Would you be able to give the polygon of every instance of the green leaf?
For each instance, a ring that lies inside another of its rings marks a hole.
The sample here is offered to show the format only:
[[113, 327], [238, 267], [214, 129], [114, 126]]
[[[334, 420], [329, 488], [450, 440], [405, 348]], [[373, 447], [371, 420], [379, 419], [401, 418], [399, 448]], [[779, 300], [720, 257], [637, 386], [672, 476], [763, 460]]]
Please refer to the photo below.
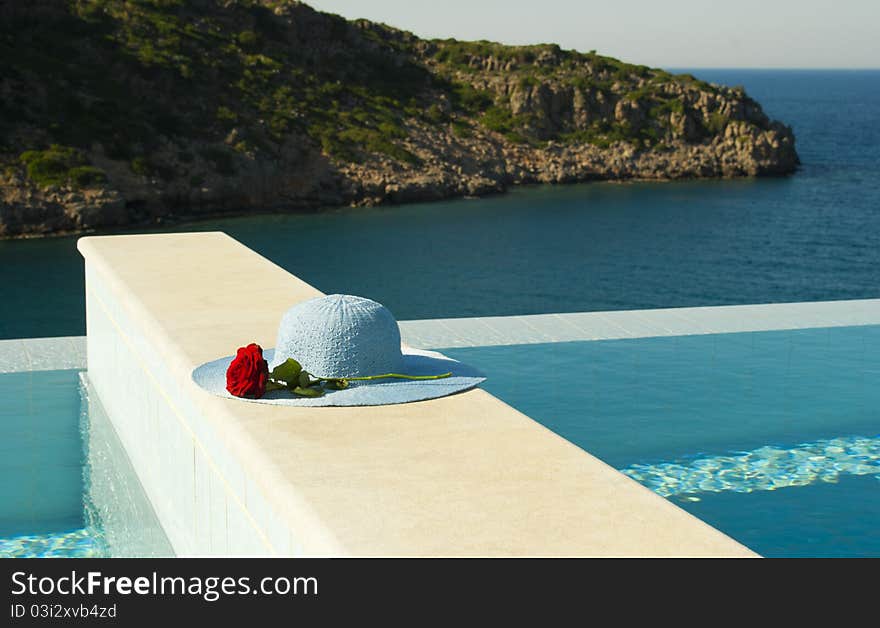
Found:
[[275, 367], [270, 375], [271, 378], [277, 380], [281, 380], [288, 383], [288, 385], [295, 385], [299, 380], [302, 369], [301, 365], [295, 360], [289, 357], [285, 362]]
[[330, 379], [326, 381], [326, 386], [332, 389], [338, 390], [342, 390], [347, 388], [349, 384], [347, 379]]
[[266, 391], [283, 390], [288, 387], [282, 383], [277, 382], [269, 380], [266, 385]]
[[320, 397], [324, 395], [324, 391], [320, 389], [316, 388], [306, 388], [298, 386], [293, 389], [293, 393], [303, 396], [308, 397]]
[[303, 371], [299, 374], [298, 379], [299, 387], [306, 388], [312, 385], [312, 381], [310, 375], [307, 371]]

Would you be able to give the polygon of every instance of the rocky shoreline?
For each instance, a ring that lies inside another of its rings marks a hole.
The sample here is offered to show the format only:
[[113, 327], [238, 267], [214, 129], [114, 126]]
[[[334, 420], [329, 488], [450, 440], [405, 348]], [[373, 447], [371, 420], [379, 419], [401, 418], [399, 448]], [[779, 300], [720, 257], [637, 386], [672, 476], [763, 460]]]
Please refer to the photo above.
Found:
[[213, 186], [190, 190], [185, 200], [178, 197], [169, 203], [164, 188], [140, 181], [131, 187], [84, 189], [61, 186], [42, 189], [20, 176], [0, 176], [2, 226], [0, 237], [33, 237], [58, 234], [65, 235], [124, 226], [146, 226], [218, 216], [245, 215], [249, 213], [313, 211], [340, 206], [364, 206], [433, 201], [459, 197], [476, 197], [504, 192], [512, 186], [527, 184], [567, 184], [596, 181], [656, 181], [786, 175], [797, 168], [796, 155], [783, 162], [778, 157], [781, 147], [791, 140], [785, 129], [764, 131], [747, 143], [729, 137], [707, 145], [690, 145], [684, 142], [663, 152], [636, 152], [627, 144], [604, 149], [588, 146], [551, 146], [540, 151], [485, 141], [479, 154], [484, 161], [430, 159], [419, 169], [402, 169], [390, 160], [314, 172], [316, 176], [306, 185], [294, 185], [280, 172], [267, 176], [241, 177], [243, 181], [216, 180]]

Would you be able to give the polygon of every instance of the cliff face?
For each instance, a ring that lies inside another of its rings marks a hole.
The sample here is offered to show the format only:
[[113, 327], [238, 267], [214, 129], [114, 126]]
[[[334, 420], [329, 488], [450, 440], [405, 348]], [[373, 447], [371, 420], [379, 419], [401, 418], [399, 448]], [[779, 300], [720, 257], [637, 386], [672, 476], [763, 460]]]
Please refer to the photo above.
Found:
[[487, 42], [427, 41], [387, 26], [320, 13], [297, 2], [195, 0], [48, 0], [26, 3], [0, 1], [0, 236], [71, 231], [251, 209], [309, 209], [327, 205], [397, 202], [486, 193], [524, 182], [566, 182], [605, 179], [756, 176], [791, 173], [798, 165], [791, 128], [770, 120], [742, 89], [710, 85], [695, 78], [549, 46], [508, 47]]

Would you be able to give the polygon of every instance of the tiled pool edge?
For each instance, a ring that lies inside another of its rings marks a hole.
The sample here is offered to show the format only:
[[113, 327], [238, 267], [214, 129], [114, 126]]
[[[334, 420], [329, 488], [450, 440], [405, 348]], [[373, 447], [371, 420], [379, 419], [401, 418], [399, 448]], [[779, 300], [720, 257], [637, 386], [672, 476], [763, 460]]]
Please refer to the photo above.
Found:
[[0, 374], [30, 371], [86, 369], [86, 336], [80, 336], [63, 337], [31, 338], [0, 340]]
[[[193, 365], [224, 350], [241, 325], [249, 325], [257, 342], [274, 331], [278, 306], [308, 292], [290, 275], [281, 276], [265, 259], [243, 258], [240, 245], [218, 235], [97, 237], [79, 245], [87, 261], [90, 374], [110, 414], [127, 425], [120, 434], [146, 478], [145, 485], [178, 554], [457, 555], [752, 555], [746, 549], [480, 390], [422, 405], [280, 413], [264, 406], [223, 401], [196, 391], [187, 376]], [[275, 300], [262, 321], [260, 310], [249, 310], [206, 327], [191, 309], [255, 290]], [[195, 251], [223, 261], [230, 252], [243, 265], [253, 265], [236, 280], [223, 271], [223, 291], [200, 290], [197, 265], [181, 271], [180, 258], [189, 254], [194, 263], [211, 264]], [[224, 485], [225, 519], [201, 498], [198, 455], [220, 460], [212, 469]], [[203, 524], [223, 520], [227, 551], [205, 543]], [[144, 280], [144, 256], [160, 258], [171, 247], [182, 254]], [[322, 513], [318, 518], [296, 494], [302, 490]], [[302, 461], [290, 470], [272, 465], [290, 459]], [[343, 545], [333, 542], [337, 531], [347, 539]], [[282, 284], [290, 284], [281, 296], [272, 293]], [[464, 464], [451, 464], [464, 450]], [[254, 276], [264, 276], [263, 285], [254, 286]], [[444, 499], [432, 498], [433, 485]], [[348, 468], [354, 476], [337, 475]], [[257, 541], [273, 539], [262, 548]]]
[[701, 334], [712, 334], [880, 324], [880, 299], [679, 308], [465, 318], [424, 319], [400, 322], [402, 337], [410, 345], [424, 349], [621, 339]]

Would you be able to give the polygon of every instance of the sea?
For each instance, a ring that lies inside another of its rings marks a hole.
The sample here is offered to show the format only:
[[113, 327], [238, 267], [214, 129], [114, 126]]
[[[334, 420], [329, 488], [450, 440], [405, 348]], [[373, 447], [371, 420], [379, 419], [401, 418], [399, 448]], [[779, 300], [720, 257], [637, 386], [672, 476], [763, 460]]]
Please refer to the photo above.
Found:
[[[871, 298], [880, 297], [880, 70], [814, 70], [682, 69], [710, 82], [744, 86], [770, 116], [793, 126], [802, 167], [787, 177], [645, 183], [602, 183], [519, 187], [499, 196], [373, 208], [339, 208], [311, 214], [252, 215], [175, 225], [166, 231], [222, 230], [325, 292], [360, 294], [385, 303], [400, 320], [410, 319]], [[0, 241], [0, 338], [64, 336], [85, 334], [83, 267], [74, 236], [56, 238]]]

